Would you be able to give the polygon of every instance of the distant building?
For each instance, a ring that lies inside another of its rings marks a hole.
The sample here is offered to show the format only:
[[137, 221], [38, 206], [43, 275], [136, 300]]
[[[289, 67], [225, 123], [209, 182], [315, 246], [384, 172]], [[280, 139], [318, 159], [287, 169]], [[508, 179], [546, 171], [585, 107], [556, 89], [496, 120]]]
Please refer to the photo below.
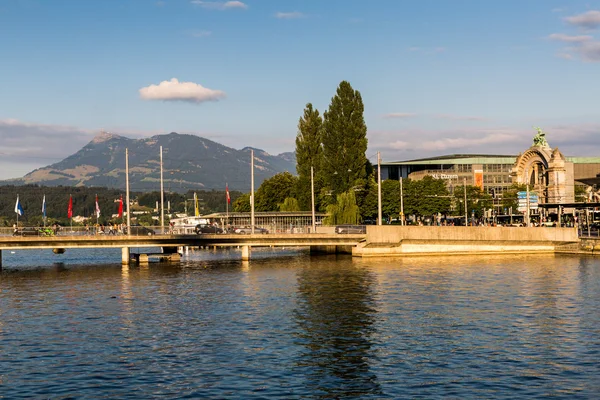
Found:
[[465, 184], [479, 186], [485, 191], [499, 199], [514, 182], [525, 183], [529, 180], [533, 191], [538, 192], [540, 203], [572, 203], [574, 199], [574, 190], [576, 183], [585, 182], [585, 178], [594, 177], [600, 173], [600, 157], [565, 157], [557, 148], [552, 149], [542, 137], [543, 141], [536, 143], [523, 153], [516, 156], [505, 155], [458, 154], [405, 161], [382, 163], [382, 179], [390, 179], [409, 178], [413, 180], [419, 180], [427, 176], [445, 180], [449, 191], [453, 193], [455, 187]]

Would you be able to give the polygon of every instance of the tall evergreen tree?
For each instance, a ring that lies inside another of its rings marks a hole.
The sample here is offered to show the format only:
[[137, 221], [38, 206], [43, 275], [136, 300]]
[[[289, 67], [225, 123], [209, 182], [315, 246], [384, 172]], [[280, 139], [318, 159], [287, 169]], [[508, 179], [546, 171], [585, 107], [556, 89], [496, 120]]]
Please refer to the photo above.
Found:
[[[302, 210], [310, 210], [311, 206], [311, 166], [314, 167], [315, 174], [320, 171], [322, 159], [321, 132], [322, 122], [323, 122], [318, 110], [313, 108], [312, 104], [308, 103], [304, 110], [303, 116], [299, 119], [298, 128], [298, 132], [296, 138], [296, 153], [298, 180], [296, 192], [298, 197], [298, 201]], [[315, 193], [318, 193], [321, 187], [320, 180], [315, 178]]]
[[367, 175], [366, 171], [367, 129], [364, 119], [364, 107], [360, 93], [354, 90], [348, 81], [342, 81], [337, 88], [336, 94], [332, 99], [328, 110], [324, 114], [322, 135], [323, 155], [322, 172], [325, 184], [332, 190], [335, 195], [345, 192], [357, 185], [364, 185]]

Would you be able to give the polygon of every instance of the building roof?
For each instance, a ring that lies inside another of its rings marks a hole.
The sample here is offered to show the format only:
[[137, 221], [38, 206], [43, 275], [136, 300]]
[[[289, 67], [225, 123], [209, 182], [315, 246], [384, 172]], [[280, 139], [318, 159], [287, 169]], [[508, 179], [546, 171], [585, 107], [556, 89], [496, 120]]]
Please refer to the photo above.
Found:
[[[452, 164], [513, 164], [516, 160], [517, 156], [509, 155], [462, 154], [461, 154], [453, 154], [449, 155], [446, 155], [434, 157], [410, 160], [389, 162], [381, 163], [384, 165], [429, 165]], [[600, 157], [565, 157], [567, 161], [577, 164], [587, 164], [600, 163]]]

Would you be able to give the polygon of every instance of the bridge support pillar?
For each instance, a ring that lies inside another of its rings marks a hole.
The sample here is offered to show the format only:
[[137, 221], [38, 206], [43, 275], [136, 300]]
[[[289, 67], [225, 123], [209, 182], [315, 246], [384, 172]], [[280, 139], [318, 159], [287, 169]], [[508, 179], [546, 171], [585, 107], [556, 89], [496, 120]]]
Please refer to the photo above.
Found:
[[248, 261], [250, 260], [251, 250], [251, 246], [244, 245], [243, 247], [242, 245], [242, 261]]
[[122, 265], [129, 265], [130, 261], [130, 248], [128, 247], [123, 247], [122, 250]]

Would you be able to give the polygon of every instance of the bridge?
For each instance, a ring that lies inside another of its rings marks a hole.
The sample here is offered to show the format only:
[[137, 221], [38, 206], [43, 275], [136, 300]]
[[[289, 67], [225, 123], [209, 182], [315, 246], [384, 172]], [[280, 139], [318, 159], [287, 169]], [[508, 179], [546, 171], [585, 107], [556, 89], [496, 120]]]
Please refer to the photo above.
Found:
[[317, 233], [305, 234], [300, 233], [296, 234], [256, 234], [250, 235], [228, 234], [221, 234], [155, 235], [151, 236], [103, 235], [83, 235], [40, 237], [0, 237], [0, 269], [2, 250], [45, 249], [94, 248], [122, 248], [122, 263], [128, 264], [131, 258], [130, 247], [162, 247], [165, 254], [177, 254], [177, 248], [182, 246], [197, 247], [207, 247], [212, 246], [225, 247], [238, 246], [242, 247], [242, 259], [249, 260], [251, 247], [309, 247], [319, 250], [335, 251], [339, 246], [355, 246], [366, 238], [366, 234], [343, 234]]
[[[0, 237], [0, 262], [2, 250], [13, 249], [52, 249], [56, 252], [71, 248], [122, 248], [122, 264], [129, 264], [131, 259], [130, 247], [162, 247], [163, 253], [153, 253], [152, 257], [167, 258], [167, 254], [173, 255], [173, 259], [179, 259], [178, 247], [240, 246], [242, 250], [242, 260], [249, 260], [252, 247], [309, 247], [313, 250], [330, 253], [335, 252], [351, 252], [354, 257], [389, 257], [446, 255], [563, 253], [580, 254], [583, 248], [576, 229], [572, 228], [546, 227], [486, 227], [402, 226], [387, 225], [389, 226], [367, 226], [366, 234], [302, 233], [240, 235], [236, 234], [166, 235], [140, 236], [81, 235], [44, 237]], [[149, 254], [133, 255], [141, 262], [148, 260]]]

